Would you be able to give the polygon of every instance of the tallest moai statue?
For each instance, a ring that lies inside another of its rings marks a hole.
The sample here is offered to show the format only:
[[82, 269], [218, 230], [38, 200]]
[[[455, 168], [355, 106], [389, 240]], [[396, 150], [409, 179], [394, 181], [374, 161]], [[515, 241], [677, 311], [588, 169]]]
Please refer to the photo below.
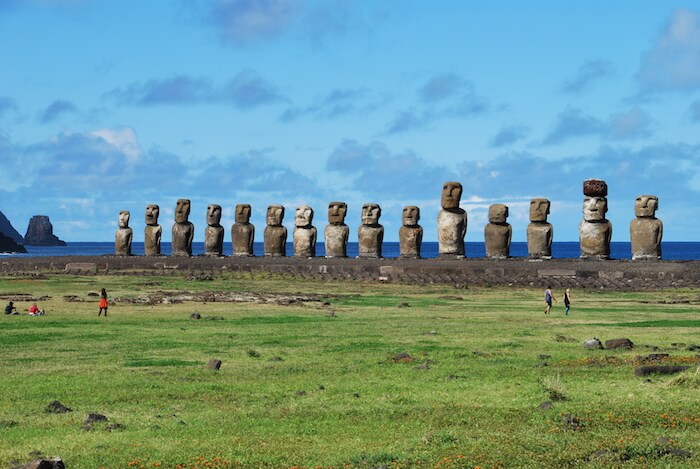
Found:
[[443, 187], [441, 197], [441, 204], [442, 208], [438, 214], [437, 225], [439, 249], [439, 257], [444, 258], [461, 258], [465, 257], [464, 237], [465, 237], [467, 228], [467, 213], [459, 207], [461, 197], [463, 188], [460, 182], [446, 182]]

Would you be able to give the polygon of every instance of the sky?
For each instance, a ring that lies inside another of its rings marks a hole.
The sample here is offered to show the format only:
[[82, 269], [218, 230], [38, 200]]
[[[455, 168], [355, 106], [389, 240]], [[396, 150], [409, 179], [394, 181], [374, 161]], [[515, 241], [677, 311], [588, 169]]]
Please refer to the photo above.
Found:
[[414, 0], [0, 0], [0, 209], [23, 235], [31, 215], [49, 215], [56, 235], [67, 241], [113, 241], [119, 210], [130, 210], [135, 242], [142, 241], [146, 204], [160, 204], [164, 241], [169, 241], [177, 198], [191, 198], [196, 241], [203, 241], [208, 203], [223, 206], [222, 224], [230, 230], [236, 204], [249, 203], [261, 242], [267, 205], [280, 204], [287, 208], [284, 224], [292, 231], [295, 207], [306, 203], [315, 209], [314, 225], [322, 232], [331, 200], [348, 203], [347, 223], [355, 242], [363, 203], [380, 203], [386, 241], [397, 241], [403, 206], [419, 205], [425, 241], [437, 241], [436, 222], [443, 182], [460, 181], [464, 188], [461, 205], [468, 213], [467, 241], [482, 241], [490, 204], [508, 204], [514, 241], [525, 241], [530, 198], [549, 198], [555, 241], [577, 241], [585, 179], [604, 179], [609, 186], [607, 218], [613, 223], [613, 241], [627, 241], [637, 195], [657, 195], [665, 241], [700, 241], [696, 203], [700, 198], [700, 5], [694, 1], [641, 2], [632, 0], [572, 2], [549, 0], [512, 1]]

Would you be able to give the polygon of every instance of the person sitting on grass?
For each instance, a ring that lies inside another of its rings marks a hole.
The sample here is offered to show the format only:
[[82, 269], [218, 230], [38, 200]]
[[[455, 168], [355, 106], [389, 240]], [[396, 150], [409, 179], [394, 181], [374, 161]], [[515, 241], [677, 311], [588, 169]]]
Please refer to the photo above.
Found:
[[41, 310], [38, 308], [36, 303], [33, 303], [29, 308], [29, 315], [32, 316], [37, 316], [44, 315], [45, 313], [43, 309]]
[[11, 300], [8, 305], [5, 308], [4, 314], [11, 315], [19, 315], [19, 313], [14, 305], [14, 304]]

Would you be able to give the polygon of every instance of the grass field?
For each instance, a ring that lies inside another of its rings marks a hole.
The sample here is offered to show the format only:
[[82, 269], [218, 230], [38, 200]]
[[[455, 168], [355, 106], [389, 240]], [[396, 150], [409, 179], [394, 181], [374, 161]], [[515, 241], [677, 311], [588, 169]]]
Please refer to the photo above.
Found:
[[[379, 283], [321, 283], [274, 276], [257, 277], [241, 274], [194, 282], [178, 277], [107, 276], [89, 277], [0, 278], [0, 295], [48, 296], [38, 304], [49, 313], [44, 317], [4, 316], [0, 321], [0, 467], [31, 461], [33, 453], [61, 457], [69, 468], [358, 468], [619, 467], [700, 467], [700, 381], [694, 344], [700, 343], [700, 292], [691, 290], [644, 293], [575, 292], [571, 316], [563, 317], [563, 307], [556, 304], [551, 317], [544, 317], [541, 290], [421, 287]], [[675, 376], [635, 377], [634, 368], [650, 353], [669, 353], [663, 364], [690, 365], [690, 370]], [[213, 301], [219, 297], [208, 292], [255, 292], [268, 299], [282, 293], [312, 298], [288, 302]], [[627, 337], [635, 343], [634, 350], [585, 350], [581, 341], [594, 337], [603, 340]], [[207, 300], [142, 304], [136, 298], [177, 292], [204, 293]], [[98, 318], [96, 291], [105, 286], [113, 302], [107, 318]], [[47, 405], [57, 399], [73, 412], [46, 413]], [[104, 414], [109, 420], [86, 426], [83, 421], [88, 413]], [[210, 358], [223, 361], [219, 371], [206, 368]], [[25, 313], [29, 302], [15, 302]], [[204, 319], [189, 319], [197, 311]]]

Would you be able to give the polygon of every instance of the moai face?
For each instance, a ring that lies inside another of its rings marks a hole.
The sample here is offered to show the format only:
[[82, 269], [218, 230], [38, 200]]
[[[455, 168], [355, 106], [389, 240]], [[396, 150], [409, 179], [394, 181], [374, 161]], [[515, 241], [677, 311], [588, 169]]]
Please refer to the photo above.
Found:
[[159, 216], [159, 206], [154, 204], [150, 204], [146, 206], [145, 219], [146, 225], [157, 225]]
[[443, 209], [454, 209], [459, 208], [459, 205], [463, 189], [461, 183], [457, 182], [446, 182], [443, 187], [442, 191], [441, 200], [441, 205]]
[[187, 223], [189, 217], [191, 205], [189, 199], [178, 199], [176, 206], [175, 215], [175, 223]]
[[220, 224], [221, 217], [222, 213], [222, 209], [220, 205], [214, 204], [210, 204], [207, 208], [207, 224], [211, 226], [216, 226]]
[[407, 206], [403, 208], [402, 217], [402, 222], [403, 226], [417, 226], [420, 219], [420, 211], [419, 207], [415, 206]]
[[295, 227], [303, 227], [310, 226], [312, 223], [314, 213], [312, 208], [307, 205], [302, 205], [297, 208], [295, 214]]
[[530, 203], [530, 222], [547, 222], [547, 217], [550, 212], [550, 200], [543, 198], [533, 198]]
[[237, 204], [235, 208], [235, 222], [245, 224], [249, 223], [250, 218], [251, 214], [251, 206], [248, 204]]
[[638, 217], [647, 218], [651, 218], [655, 217], [655, 213], [658, 208], [658, 197], [651, 195], [643, 195], [636, 198], [635, 203], [635, 215]]
[[364, 204], [362, 208], [362, 223], [365, 225], [373, 225], [378, 224], [379, 219], [381, 215], [381, 209], [379, 204]]
[[270, 205], [267, 210], [267, 215], [266, 220], [268, 226], [281, 226], [284, 215], [285, 210], [283, 206], [279, 205]]
[[494, 204], [489, 207], [489, 222], [491, 223], [502, 224], [506, 223], [506, 220], [508, 216], [508, 207], [503, 204]]
[[347, 210], [347, 204], [343, 202], [330, 202], [328, 209], [328, 219], [330, 224], [339, 225], [343, 225], [346, 216]]
[[129, 224], [130, 216], [130, 212], [128, 211], [120, 211], [119, 214], [118, 218], [118, 222], [119, 228], [128, 228]]
[[607, 212], [607, 199], [604, 197], [587, 197], [584, 198], [583, 207], [583, 217], [585, 221], [603, 221]]

